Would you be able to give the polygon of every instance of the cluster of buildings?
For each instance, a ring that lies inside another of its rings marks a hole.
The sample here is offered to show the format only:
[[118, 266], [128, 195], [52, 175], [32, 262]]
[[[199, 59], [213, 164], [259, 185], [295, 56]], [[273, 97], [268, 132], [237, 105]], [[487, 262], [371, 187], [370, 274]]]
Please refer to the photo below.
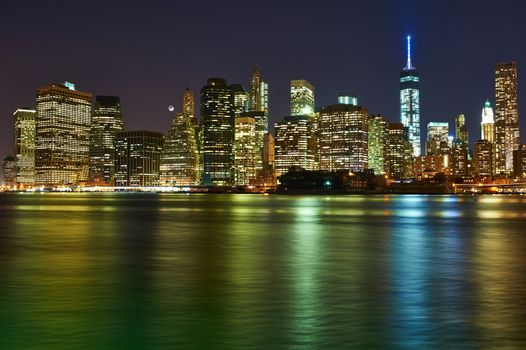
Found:
[[427, 123], [426, 138], [422, 143], [420, 117], [419, 76], [411, 61], [411, 38], [407, 37], [407, 62], [400, 75], [400, 122], [391, 122], [386, 116], [370, 114], [353, 93], [338, 93], [334, 104], [320, 108], [315, 107], [315, 87], [306, 80], [292, 80], [290, 84], [290, 114], [274, 124], [274, 133], [269, 132], [269, 86], [255, 65], [247, 90], [240, 84], [229, 84], [223, 78], [210, 78], [200, 91], [199, 117], [195, 109], [195, 97], [193, 91], [185, 89], [182, 100], [182, 111], [176, 112], [166, 133], [143, 130], [125, 131], [119, 96], [96, 96], [77, 90], [73, 83], [53, 84], [36, 90], [35, 108], [18, 108], [13, 114], [14, 138], [13, 154], [4, 158], [2, 166], [6, 186], [11, 189], [50, 188], [74, 186], [97, 186], [118, 188], [147, 187], [238, 186], [248, 188], [266, 189], [275, 187], [280, 177], [293, 167], [313, 171], [338, 172], [345, 171], [349, 174], [373, 174], [394, 182], [408, 180], [423, 181], [436, 178], [437, 174], [463, 181], [487, 181], [526, 177], [526, 145], [520, 145], [517, 100], [517, 75], [515, 63], [499, 63], [495, 70], [495, 108], [487, 100], [483, 107], [480, 124], [481, 133], [471, 150], [465, 114], [457, 115], [453, 131], [448, 122], [439, 121]]

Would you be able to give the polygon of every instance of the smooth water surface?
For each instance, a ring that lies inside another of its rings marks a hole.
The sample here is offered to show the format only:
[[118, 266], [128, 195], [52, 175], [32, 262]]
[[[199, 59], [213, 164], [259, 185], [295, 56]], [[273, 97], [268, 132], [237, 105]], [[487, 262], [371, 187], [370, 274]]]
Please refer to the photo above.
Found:
[[526, 198], [517, 196], [305, 196], [140, 194], [123, 193], [119, 194], [0, 194], [0, 349], [373, 349], [526, 349]]

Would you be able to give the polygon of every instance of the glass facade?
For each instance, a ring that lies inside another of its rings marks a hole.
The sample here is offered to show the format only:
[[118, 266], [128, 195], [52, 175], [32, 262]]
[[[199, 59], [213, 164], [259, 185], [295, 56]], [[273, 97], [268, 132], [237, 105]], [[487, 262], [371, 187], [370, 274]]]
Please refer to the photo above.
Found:
[[385, 117], [379, 116], [371, 116], [368, 121], [368, 169], [373, 169], [376, 174], [386, 174], [386, 156], [388, 133], [389, 122]]
[[256, 178], [256, 169], [257, 159], [259, 159], [261, 164], [261, 151], [256, 144], [256, 120], [251, 117], [237, 117], [235, 121], [234, 161], [235, 185], [241, 186], [246, 185]]
[[234, 109], [234, 95], [232, 89], [227, 85], [226, 80], [219, 78], [211, 78], [201, 90], [201, 112], [203, 127], [203, 157], [204, 167], [203, 180], [205, 185], [224, 186], [229, 186], [234, 183], [233, 162], [233, 151], [235, 122]]
[[36, 102], [35, 161], [35, 169], [36, 185], [41, 186], [71, 185], [88, 180], [89, 154], [89, 140], [91, 125], [91, 94], [75, 90], [60, 84], [54, 84], [37, 90]]
[[315, 110], [315, 89], [312, 84], [305, 80], [292, 80], [290, 88], [290, 95], [291, 107], [290, 112], [291, 116], [304, 115], [313, 115]]
[[35, 186], [35, 138], [36, 116], [36, 111], [31, 109], [18, 109], [13, 113], [14, 121], [14, 155], [16, 166], [16, 176], [14, 181], [18, 187], [23, 188]]
[[308, 116], [287, 116], [282, 121], [275, 124], [275, 168], [277, 176], [284, 174], [288, 171], [291, 166], [299, 166], [307, 170], [313, 170], [314, 156], [309, 147], [312, 135], [310, 121]]
[[93, 111], [90, 135], [90, 147], [89, 156], [90, 160], [89, 169], [89, 179], [96, 183], [110, 185], [114, 185], [115, 161], [115, 136], [118, 132], [122, 132], [124, 128], [123, 116], [121, 111], [120, 98], [113, 96], [96, 96], [95, 103]]
[[495, 160], [495, 166], [497, 174], [510, 174], [513, 170], [513, 152], [519, 148], [520, 141], [518, 115], [517, 96], [517, 72], [515, 63], [501, 63], [496, 65], [495, 74], [495, 145], [496, 149]]
[[413, 147], [413, 154], [415, 157], [421, 155], [421, 140], [420, 117], [420, 106], [419, 85], [420, 79], [418, 73], [411, 63], [411, 47], [410, 43], [411, 39], [408, 35], [407, 40], [407, 63], [400, 75], [400, 110], [401, 122], [408, 130], [408, 138]]
[[430, 122], [427, 126], [427, 134], [426, 151], [426, 155], [439, 153], [442, 141], [448, 143], [449, 141], [448, 135], [449, 131], [449, 122]]

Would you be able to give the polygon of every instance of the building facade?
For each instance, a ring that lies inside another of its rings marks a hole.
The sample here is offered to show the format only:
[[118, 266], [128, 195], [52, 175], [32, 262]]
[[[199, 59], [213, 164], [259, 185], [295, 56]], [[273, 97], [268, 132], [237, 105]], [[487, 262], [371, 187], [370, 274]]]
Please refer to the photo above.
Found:
[[513, 151], [517, 150], [520, 143], [517, 97], [517, 72], [515, 63], [498, 63], [495, 69], [495, 145], [496, 149], [495, 158], [495, 165], [496, 173], [501, 174], [510, 174], [513, 170]]
[[28, 188], [35, 185], [35, 139], [36, 117], [36, 110], [25, 108], [19, 108], [13, 113], [14, 121], [14, 134], [13, 138], [14, 142], [15, 174], [15, 184], [21, 188]]
[[418, 156], [421, 155], [421, 141], [420, 118], [420, 109], [419, 86], [420, 79], [417, 70], [412, 66], [411, 55], [411, 37], [407, 35], [407, 62], [400, 75], [400, 107], [401, 123], [408, 128], [408, 132], [409, 140], [413, 147], [414, 156]]
[[312, 135], [311, 130], [310, 120], [308, 116], [287, 116], [282, 121], [275, 124], [275, 168], [277, 176], [284, 174], [293, 166], [298, 166], [311, 171], [313, 167], [314, 157], [309, 147]]
[[44, 186], [71, 185], [88, 180], [89, 158], [89, 144], [91, 125], [91, 94], [76, 90], [74, 85], [70, 83], [54, 84], [38, 89], [36, 99], [35, 160], [35, 185]]
[[380, 115], [375, 116], [371, 116], [368, 121], [368, 169], [373, 169], [375, 174], [377, 175], [386, 173], [386, 158], [387, 144], [389, 132], [389, 121], [384, 117]]
[[290, 86], [290, 101], [291, 105], [290, 110], [290, 115], [292, 116], [303, 115], [312, 116], [315, 110], [315, 89], [312, 84], [305, 80], [292, 80]]
[[426, 155], [435, 154], [440, 152], [441, 142], [448, 142], [449, 124], [448, 122], [430, 122], [427, 126], [427, 134], [426, 151]]
[[496, 142], [495, 141], [495, 126], [493, 108], [491, 107], [491, 103], [487, 100], [484, 105], [481, 116], [481, 139], [486, 140], [492, 143]]
[[205, 185], [222, 186], [231, 186], [234, 182], [234, 162], [233, 151], [235, 122], [234, 107], [234, 98], [232, 90], [227, 84], [225, 79], [217, 78], [209, 78], [206, 86], [201, 89], [201, 113], [203, 128], [203, 181]]
[[357, 172], [367, 169], [368, 163], [368, 111], [363, 106], [343, 105], [338, 104], [326, 107], [320, 111], [318, 129], [319, 145], [319, 166], [320, 170], [334, 171], [337, 170], [349, 170]]
[[161, 153], [163, 148], [163, 134], [156, 132], [140, 130], [141, 131], [129, 131], [117, 133], [115, 139], [116, 150], [115, 161], [115, 186], [122, 187], [132, 187], [159, 186], [160, 164]]
[[114, 185], [115, 163], [115, 137], [117, 133], [124, 131], [124, 124], [120, 102], [120, 98], [113, 96], [96, 96], [93, 111], [90, 135], [89, 166], [89, 179], [96, 183], [110, 185]]
[[240, 186], [248, 185], [253, 180], [256, 178], [256, 169], [257, 159], [259, 159], [261, 164], [261, 151], [256, 144], [256, 120], [251, 117], [237, 117], [235, 121], [234, 161], [235, 185]]
[[494, 172], [494, 153], [494, 145], [489, 141], [484, 139], [476, 141], [474, 148], [474, 156], [473, 160], [474, 174], [477, 177], [482, 177], [491, 178]]

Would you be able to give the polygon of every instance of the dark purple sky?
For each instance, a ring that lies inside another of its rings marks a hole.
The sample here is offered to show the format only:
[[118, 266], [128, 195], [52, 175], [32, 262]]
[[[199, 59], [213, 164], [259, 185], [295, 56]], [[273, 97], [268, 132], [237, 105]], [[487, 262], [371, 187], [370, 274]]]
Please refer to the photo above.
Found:
[[519, 113], [521, 120], [522, 139], [526, 140], [526, 88], [525, 1], [391, 1], [387, 0], [337, 1], [85, 1], [6, 1], [0, 12], [0, 77], [2, 81], [0, 95], [0, 152], [2, 156], [11, 152], [12, 113], [17, 106], [34, 106], [35, 88], [54, 82], [73, 81], [82, 91], [120, 96], [124, 111], [126, 128], [166, 131], [171, 116], [166, 107], [172, 103], [180, 111], [182, 91], [187, 84], [197, 94], [210, 76], [224, 77], [231, 83], [242, 83], [246, 88], [254, 61], [258, 62], [263, 78], [270, 84], [270, 117], [272, 124], [288, 113], [289, 80], [306, 79], [316, 85], [317, 106], [332, 104], [339, 90], [357, 91], [361, 103], [372, 113], [381, 113], [393, 120], [399, 120], [399, 73], [405, 61], [404, 38], [407, 32], [414, 35], [413, 63], [421, 74], [422, 126], [431, 121], [452, 120], [457, 113], [466, 113], [472, 142], [479, 137], [480, 112], [485, 99], [494, 100], [494, 63], [501, 61], [517, 61], [519, 77]]

